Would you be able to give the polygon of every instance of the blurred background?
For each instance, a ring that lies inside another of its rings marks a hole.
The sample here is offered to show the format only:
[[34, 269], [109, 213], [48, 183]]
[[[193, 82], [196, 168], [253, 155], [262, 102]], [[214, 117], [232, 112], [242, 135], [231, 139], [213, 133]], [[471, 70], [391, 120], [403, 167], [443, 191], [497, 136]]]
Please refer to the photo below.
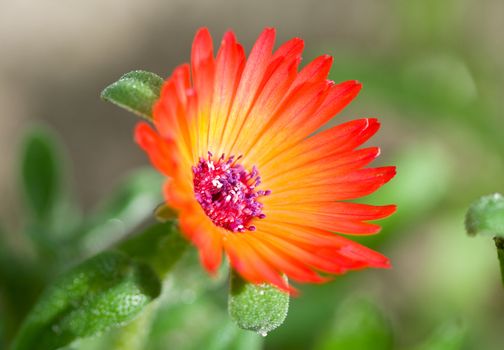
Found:
[[[484, 194], [504, 191], [504, 39], [504, 2], [500, 0], [421, 0], [299, 1], [147, 0], [71, 1], [49, 0], [0, 0], [0, 289], [0, 347], [6, 345], [45, 284], [80, 259], [92, 255], [125, 236], [150, 217], [159, 200], [159, 178], [149, 170], [148, 161], [131, 139], [137, 117], [99, 99], [100, 90], [130, 70], [143, 69], [166, 77], [177, 64], [188, 61], [193, 34], [200, 26], [209, 26], [216, 46], [225, 30], [232, 28], [247, 50], [265, 26], [276, 26], [279, 43], [297, 35], [306, 41], [304, 63], [325, 52], [334, 56], [333, 81], [359, 79], [365, 86], [357, 100], [330, 123], [335, 124], [358, 117], [379, 117], [383, 127], [371, 144], [383, 146], [379, 164], [397, 164], [398, 177], [366, 201], [399, 205], [398, 213], [382, 222], [384, 229], [380, 235], [359, 240], [391, 257], [394, 268], [386, 271], [365, 271], [343, 276], [323, 286], [301, 286], [302, 296], [292, 300], [287, 322], [265, 338], [236, 330], [227, 318], [225, 276], [213, 281], [199, 269], [193, 253], [186, 257], [192, 270], [181, 268], [169, 282], [142, 349], [503, 349], [504, 300], [495, 249], [490, 239], [466, 237], [463, 224], [465, 211], [472, 200]], [[55, 153], [50, 160], [60, 164], [54, 185], [57, 194], [49, 226], [29, 217], [25, 199], [30, 177], [44, 177], [44, 164], [22, 163], [31, 142], [47, 142]], [[48, 244], [43, 236], [74, 237], [81, 248], [76, 256]], [[108, 334], [73, 345], [74, 349], [109, 349]]]

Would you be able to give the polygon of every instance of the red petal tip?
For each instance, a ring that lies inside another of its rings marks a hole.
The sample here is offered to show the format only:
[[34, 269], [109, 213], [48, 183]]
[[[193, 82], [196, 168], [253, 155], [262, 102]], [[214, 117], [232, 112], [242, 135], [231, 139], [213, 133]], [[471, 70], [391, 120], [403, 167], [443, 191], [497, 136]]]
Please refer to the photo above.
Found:
[[263, 37], [271, 37], [273, 41], [276, 36], [276, 29], [272, 27], [266, 27], [259, 36], [256, 42], [260, 41]]
[[228, 30], [224, 35], [222, 41], [221, 40], [221, 45], [225, 45], [228, 43], [235, 43], [236, 41], [236, 37], [233, 31], [232, 30]]
[[150, 136], [150, 133], [152, 130], [149, 124], [145, 122], [140, 122], [135, 126], [134, 133], [134, 141], [138, 144], [142, 146], [145, 145], [146, 138]]
[[276, 287], [283, 292], [288, 293], [290, 296], [295, 297], [299, 296], [300, 294], [298, 290], [290, 285], [291, 284], [286, 283], [285, 285], [281, 286], [274, 285], [274, 287]]
[[358, 93], [361, 89], [362, 89], [363, 85], [362, 83], [356, 80], [352, 81], [353, 83], [353, 89], [357, 90]]
[[387, 269], [388, 269], [392, 268], [392, 264], [391, 264], [390, 260], [387, 259], [387, 260], [382, 263], [381, 266], [374, 266], [377, 267]]
[[386, 215], [385, 217], [384, 215], [384, 218], [389, 216], [393, 214], [397, 211], [397, 205], [393, 204], [389, 205], [387, 205], [386, 208], [388, 209]]
[[206, 27], [200, 27], [197, 31], [195, 35], [195, 37], [200, 37], [201, 35], [205, 35], [210, 36], [210, 32], [208, 28]]

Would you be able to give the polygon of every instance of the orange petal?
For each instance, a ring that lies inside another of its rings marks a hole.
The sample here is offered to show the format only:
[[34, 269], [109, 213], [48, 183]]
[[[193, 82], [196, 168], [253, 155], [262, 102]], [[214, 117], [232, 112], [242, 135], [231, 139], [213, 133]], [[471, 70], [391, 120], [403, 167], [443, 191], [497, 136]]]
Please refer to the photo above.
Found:
[[[252, 283], [270, 283], [287, 292], [294, 292], [294, 290], [267, 261], [263, 260], [261, 257], [248, 242], [246, 236], [241, 234], [232, 234], [225, 237], [227, 238], [224, 242], [226, 249], [229, 254], [231, 265], [241, 274]], [[248, 278], [249, 276], [253, 279]]]
[[375, 220], [383, 218], [393, 214], [396, 210], [396, 205], [376, 206], [362, 204], [342, 202], [326, 202], [324, 203], [313, 203], [305, 205], [300, 205], [296, 203], [292, 205], [286, 205], [279, 208], [269, 208], [267, 212], [268, 220], [272, 222], [297, 224], [295, 225], [312, 227], [324, 230], [348, 234], [372, 234], [377, 233], [380, 229], [379, 225], [363, 222], [366, 220]]
[[361, 169], [329, 180], [325, 182], [313, 184], [308, 184], [300, 186], [293, 186], [280, 191], [273, 192], [270, 196], [264, 197], [262, 201], [266, 207], [268, 205], [278, 206], [293, 202], [306, 203], [344, 200], [362, 197], [371, 194], [396, 175], [395, 167], [381, 167], [377, 168]]
[[258, 139], [264, 137], [263, 130], [266, 124], [269, 123], [272, 116], [272, 111], [276, 109], [284, 97], [292, 83], [296, 75], [297, 68], [301, 59], [301, 54], [303, 47], [299, 42], [295, 41], [292, 43], [297, 45], [284, 50], [290, 53], [286, 56], [281, 56], [271, 62], [265, 75], [261, 91], [243, 124], [241, 128], [241, 135], [236, 139], [236, 143], [232, 146], [231, 153], [248, 154], [250, 148], [255, 147]]
[[332, 57], [328, 55], [322, 55], [306, 65], [297, 76], [290, 89], [286, 94], [290, 94], [293, 90], [297, 88], [301, 85], [306, 83], [310, 83], [319, 82], [326, 80], [328, 74], [333, 61]]
[[134, 134], [135, 140], [148, 155], [152, 163], [159, 171], [168, 176], [174, 175], [178, 166], [174, 150], [174, 143], [170, 140], [161, 138], [146, 122], [137, 123]]
[[[268, 131], [265, 130], [263, 139], [268, 140], [267, 144], [257, 145], [254, 149], [254, 154], [258, 164], [261, 164], [270, 158], [288, 149], [302, 140], [325, 124], [330, 119], [347, 105], [358, 93], [361, 87], [360, 83], [353, 81], [349, 81], [335, 85], [331, 82], [326, 82], [324, 92], [319, 96], [323, 99], [317, 102], [314, 109], [304, 109], [302, 114], [290, 111], [291, 107], [288, 107], [285, 112], [280, 110], [278, 118], [276, 116], [274, 125], [268, 125]], [[282, 105], [288, 106], [301, 103], [302, 104], [305, 99], [310, 98], [310, 88], [304, 84], [294, 90], [291, 95], [286, 97]]]
[[249, 242], [254, 245], [259, 255], [261, 255], [262, 259], [269, 261], [271, 265], [275, 267], [277, 271], [285, 273], [289, 278], [302, 283], [321, 283], [327, 281], [327, 279], [320, 276], [314, 271], [306, 266], [301, 260], [292, 257], [276, 249], [267, 242], [260, 239], [257, 235], [251, 234], [248, 238]]
[[296, 162], [294, 167], [289, 163], [278, 164], [274, 171], [267, 172], [261, 177], [272, 191], [278, 192], [286, 188], [297, 187], [308, 184], [329, 183], [333, 183], [337, 178], [364, 167], [377, 158], [381, 150], [377, 147], [368, 148], [357, 150], [326, 156], [322, 154], [318, 156], [318, 159], [314, 159], [309, 156], [305, 157], [301, 155]]
[[[165, 138], [173, 139], [179, 150], [186, 160], [190, 161], [191, 155], [191, 138], [187, 122], [187, 98], [184, 96], [184, 103], [179, 97], [178, 86], [184, 83], [178, 80], [186, 79], [180, 75], [189, 73], [175, 73], [178, 75], [177, 79], [173, 78], [168, 79], [164, 84], [161, 91], [161, 98], [154, 104], [153, 109], [154, 124], [161, 135]], [[183, 72], [184, 68], [177, 68]]]
[[[290, 143], [291, 136], [295, 133], [294, 129], [300, 127], [309, 118], [313, 117], [315, 112], [320, 106], [329, 91], [331, 86], [329, 82], [323, 81], [324, 82], [306, 83], [301, 85], [282, 101], [269, 121], [264, 126], [260, 132], [261, 137], [257, 140], [252, 149], [246, 153], [246, 157], [251, 159], [260, 164], [264, 158], [268, 157], [270, 153], [278, 153], [280, 149], [284, 149], [283, 143]], [[306, 133], [304, 137], [309, 136]]]
[[222, 136], [227, 124], [231, 106], [234, 100], [237, 88], [245, 63], [245, 54], [241, 45], [236, 42], [236, 38], [232, 32], [227, 32], [224, 36], [216, 60], [216, 66], [214, 92], [211, 111], [209, 138], [210, 149], [216, 151], [222, 142]]
[[379, 124], [377, 120], [373, 118], [368, 118], [347, 122], [324, 131], [306, 139], [287, 150], [276, 155], [256, 165], [260, 167], [263, 178], [273, 169], [277, 170], [279, 166], [292, 168], [297, 167], [304, 163], [328, 156], [353, 150], [368, 140], [379, 128]]
[[253, 47], [245, 65], [230, 113], [230, 119], [224, 131], [223, 142], [217, 154], [229, 151], [230, 147], [235, 141], [249, 110], [254, 103], [259, 91], [263, 78], [271, 59], [273, 46], [275, 39], [275, 30], [271, 28], [266, 28], [259, 37]]
[[180, 218], [180, 225], [182, 230], [194, 244], [198, 247], [200, 255], [200, 259], [203, 265], [210, 273], [215, 274], [222, 261], [222, 240], [221, 235], [217, 228], [211, 223], [204, 213], [197, 213], [186, 211], [181, 213]]
[[193, 43], [191, 55], [191, 62], [193, 85], [194, 90], [197, 92], [198, 102], [198, 112], [195, 121], [197, 134], [192, 136], [197, 141], [198, 149], [198, 154], [204, 154], [208, 149], [208, 142], [209, 120], [211, 109], [211, 105], [214, 88], [215, 62], [214, 63], [212, 38], [207, 28], [202, 28], [197, 33]]

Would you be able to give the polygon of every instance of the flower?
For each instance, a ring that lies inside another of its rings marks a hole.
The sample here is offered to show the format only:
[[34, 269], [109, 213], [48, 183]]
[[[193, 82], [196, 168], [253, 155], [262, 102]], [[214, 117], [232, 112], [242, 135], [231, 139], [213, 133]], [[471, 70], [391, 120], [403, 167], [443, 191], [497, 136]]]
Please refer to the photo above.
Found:
[[326, 55], [317, 58], [298, 71], [304, 43], [298, 37], [286, 42], [273, 52], [275, 29], [267, 28], [261, 33], [247, 58], [233, 32], [226, 32], [215, 58], [209, 31], [204, 27], [197, 32], [192, 46], [191, 63], [178, 66], [162, 87], [160, 97], [153, 107], [154, 130], [146, 123], [140, 123], [135, 130], [136, 141], [145, 150], [154, 166], [167, 177], [164, 192], [167, 204], [178, 211], [180, 228], [186, 237], [198, 248], [203, 266], [212, 274], [220, 265], [224, 251], [235, 270], [251, 283], [270, 283], [285, 291], [295, 292], [282, 276], [303, 283], [323, 282], [328, 279], [320, 274], [338, 274], [367, 267], [389, 268], [389, 260], [382, 255], [335, 233], [365, 235], [377, 233], [381, 227], [366, 221], [387, 217], [395, 211], [395, 205], [377, 206], [352, 203], [345, 201], [371, 194], [395, 175], [395, 167], [365, 168], [380, 153], [377, 147], [356, 149], [369, 139], [379, 128], [378, 120], [371, 118], [351, 121], [310, 136], [349, 103], [359, 92], [361, 84], [354, 80], [337, 84], [326, 79], [333, 59]]

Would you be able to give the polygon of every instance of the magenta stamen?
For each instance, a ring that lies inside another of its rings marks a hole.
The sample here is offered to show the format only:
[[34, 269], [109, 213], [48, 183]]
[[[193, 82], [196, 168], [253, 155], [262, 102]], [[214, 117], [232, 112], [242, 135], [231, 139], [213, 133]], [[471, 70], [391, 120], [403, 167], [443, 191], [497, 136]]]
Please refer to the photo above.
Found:
[[236, 157], [230, 156], [225, 162], [225, 154], [223, 154], [214, 162], [212, 153], [208, 152], [207, 160], [201, 156], [197, 165], [192, 167], [194, 176], [193, 181], [195, 197], [208, 217], [217, 225], [233, 232], [253, 231], [257, 228], [249, 223], [255, 218], [262, 219], [267, 216], [262, 213], [263, 205], [258, 201], [259, 197], [271, 194], [269, 190], [254, 191], [260, 183], [259, 173], [255, 165], [250, 172], [237, 162], [243, 155]]

